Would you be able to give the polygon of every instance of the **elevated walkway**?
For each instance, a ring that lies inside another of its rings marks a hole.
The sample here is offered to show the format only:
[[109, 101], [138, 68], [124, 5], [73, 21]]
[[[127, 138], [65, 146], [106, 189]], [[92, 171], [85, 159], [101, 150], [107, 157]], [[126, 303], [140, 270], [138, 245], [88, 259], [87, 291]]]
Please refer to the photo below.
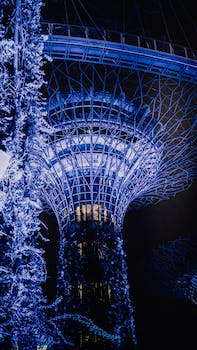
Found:
[[147, 72], [194, 83], [197, 83], [197, 53], [191, 49], [177, 45], [148, 38], [143, 38], [133, 35], [125, 35], [121, 33], [106, 31], [99, 31], [93, 28], [74, 26], [70, 26], [62, 24], [42, 23], [43, 34], [48, 35], [48, 39], [45, 43], [45, 52], [54, 59], [79, 61], [84, 62], [88, 62], [109, 65]]

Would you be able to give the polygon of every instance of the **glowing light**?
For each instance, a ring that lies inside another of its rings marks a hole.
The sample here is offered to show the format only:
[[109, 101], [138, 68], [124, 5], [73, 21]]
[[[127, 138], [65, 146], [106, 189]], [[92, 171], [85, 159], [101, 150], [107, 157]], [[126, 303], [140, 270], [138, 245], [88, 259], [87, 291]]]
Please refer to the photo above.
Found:
[[[52, 344], [75, 346], [64, 336], [65, 328], [58, 325], [70, 321], [82, 326], [94, 335], [96, 342], [100, 338], [116, 343], [117, 348], [132, 333], [134, 345], [136, 340], [133, 310], [130, 295], [121, 228], [128, 205], [136, 207], [166, 199], [188, 187], [196, 173], [194, 139], [194, 109], [196, 94], [192, 84], [196, 82], [196, 62], [156, 50], [154, 40], [154, 50], [144, 47], [92, 38], [86, 33], [86, 38], [61, 36], [38, 36], [41, 0], [16, 1], [16, 16], [12, 23], [16, 22], [14, 40], [6, 40], [4, 27], [0, 34], [4, 36], [0, 46], [2, 52], [0, 77], [3, 82], [0, 87], [0, 108], [9, 115], [5, 119], [5, 125], [15, 129], [11, 138], [5, 136], [6, 153], [0, 151], [0, 180], [7, 176], [8, 164], [11, 162], [7, 187], [0, 192], [2, 213], [9, 232], [2, 232], [9, 241], [6, 253], [6, 266], [0, 266], [0, 281], [5, 286], [1, 300], [1, 313], [4, 319], [0, 335], [1, 342], [7, 336], [15, 348], [45, 350]], [[41, 210], [41, 196], [56, 215], [60, 231], [57, 289], [61, 298], [52, 305], [57, 315], [47, 320], [41, 285], [47, 279], [43, 252], [37, 245], [37, 238], [40, 234], [40, 222], [38, 217]], [[46, 50], [55, 58], [51, 65], [51, 75], [49, 81], [48, 126], [39, 91], [43, 83], [42, 64], [44, 41]], [[93, 293], [106, 307], [105, 313], [110, 333], [95, 324], [89, 316], [89, 305], [84, 305], [88, 294]], [[89, 281], [86, 274], [88, 251], [102, 268], [102, 282], [95, 273], [96, 280]], [[190, 278], [189, 297], [195, 301], [196, 277]], [[90, 335], [80, 333], [80, 344], [91, 339]], [[7, 67], [10, 63], [14, 78], [9, 76]], [[47, 28], [53, 31], [57, 26], [50, 23]], [[13, 2], [4, 1], [3, 5], [13, 6]], [[9, 102], [14, 90], [16, 95], [10, 105]], [[85, 317], [77, 311], [82, 306]], [[9, 114], [12, 109], [16, 111], [14, 118]], [[9, 150], [13, 154], [9, 160]]]

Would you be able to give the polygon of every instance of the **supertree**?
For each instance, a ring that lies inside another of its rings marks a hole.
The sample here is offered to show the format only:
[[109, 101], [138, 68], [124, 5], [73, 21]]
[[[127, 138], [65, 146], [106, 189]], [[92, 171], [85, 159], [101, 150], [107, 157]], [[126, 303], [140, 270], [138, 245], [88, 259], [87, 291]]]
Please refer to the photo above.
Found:
[[[115, 345], [102, 343], [103, 348], [129, 346], [132, 332], [134, 347], [136, 342], [132, 303], [131, 304], [122, 232], [122, 227], [125, 214], [129, 207], [134, 208], [168, 199], [178, 192], [188, 188], [196, 174], [196, 159], [194, 131], [196, 126], [195, 114], [196, 84], [196, 64], [194, 52], [169, 43], [105, 31], [95, 28], [50, 23], [43, 25], [43, 30], [50, 35], [44, 49], [54, 59], [48, 70], [48, 122], [51, 127], [47, 142], [43, 149], [42, 163], [45, 182], [43, 193], [46, 203], [55, 213], [59, 227], [59, 254], [57, 291], [62, 300], [58, 313], [81, 314], [98, 324], [119, 339]], [[93, 342], [100, 344], [102, 333], [96, 338], [82, 326], [78, 327], [72, 322], [64, 325], [64, 331], [77, 340], [79, 348], [89, 348]]]
[[[136, 345], [133, 309], [131, 304], [122, 234], [123, 219], [128, 207], [137, 207], [169, 198], [178, 192], [189, 187], [195, 174], [195, 155], [194, 132], [195, 125], [196, 71], [195, 53], [189, 49], [151, 39], [132, 36], [82, 26], [43, 24], [43, 33], [49, 34], [44, 50], [54, 59], [49, 68], [48, 101], [48, 124], [43, 120], [44, 113], [43, 102], [38, 92], [43, 83], [41, 64], [43, 39], [39, 34], [39, 14], [41, 2], [16, 0], [15, 39], [2, 41], [2, 56], [1, 105], [5, 138], [2, 149], [11, 154], [8, 176], [4, 181], [1, 196], [3, 200], [2, 211], [6, 256], [4, 251], [1, 268], [1, 280], [3, 287], [1, 312], [2, 324], [1, 337], [10, 337], [13, 345], [24, 349], [45, 348], [54, 344], [54, 335], [60, 338], [60, 348], [71, 345], [64, 337], [68, 335], [77, 343], [74, 347], [91, 348], [94, 341], [94, 350], [104, 338], [103, 348], [120, 348], [131, 342], [131, 332]], [[41, 250], [37, 244], [37, 238], [40, 234], [39, 221], [41, 190], [47, 206], [55, 212], [59, 226], [58, 296], [63, 300], [55, 304], [57, 313], [48, 323], [43, 312], [45, 301], [42, 295], [41, 284], [46, 280], [45, 265]], [[63, 322], [63, 334], [59, 334], [58, 321]], [[8, 6], [15, 2], [3, 1]], [[9, 75], [13, 68], [14, 75], [11, 79]], [[56, 331], [51, 333], [48, 324]]]
[[196, 253], [197, 241], [195, 235], [190, 237], [180, 237], [165, 244], [163, 244], [153, 250], [148, 257], [144, 258], [141, 268], [142, 279], [148, 287], [151, 292], [165, 296], [165, 295], [185, 300], [194, 304], [197, 304], [197, 264]]

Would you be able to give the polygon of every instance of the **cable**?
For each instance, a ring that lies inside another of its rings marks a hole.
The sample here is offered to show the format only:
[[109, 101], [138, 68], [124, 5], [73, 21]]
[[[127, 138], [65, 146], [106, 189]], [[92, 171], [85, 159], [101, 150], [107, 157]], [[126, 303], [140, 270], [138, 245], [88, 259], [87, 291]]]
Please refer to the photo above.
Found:
[[123, 0], [123, 8], [122, 6], [123, 11], [122, 12], [123, 26], [122, 31], [123, 29], [123, 33], [125, 33], [126, 29], [126, 5], [125, 0]]
[[187, 9], [185, 7], [182, 1], [180, 1], [180, 4], [183, 9], [185, 15], [186, 14], [188, 17], [189, 21], [192, 25], [195, 32], [197, 32], [197, 26], [192, 17], [189, 13]]
[[161, 2], [162, 1], [159, 1], [159, 5], [161, 13], [161, 14], [163, 21], [166, 32], [167, 33], [168, 41], [171, 42], [171, 38], [169, 33], [167, 24], [165, 18], [163, 8]]
[[179, 24], [181, 30], [183, 34], [185, 40], [189, 48], [191, 48], [190, 42], [189, 41], [187, 37], [183, 27], [180, 20], [179, 19], [174, 8], [173, 3], [172, 5], [172, 0], [170, 0], [169, 3], [172, 10], [174, 14], [178, 24]]
[[67, 7], [66, 0], [64, 0], [64, 5], [66, 17], [66, 22], [69, 26], [69, 19]]
[[81, 25], [84, 29], [85, 31], [85, 25], [84, 25], [80, 15], [78, 11], [74, 1], [72, 0], [71, 1], [73, 6], [75, 10], [76, 14], [79, 19], [79, 21]]
[[135, 1], [137, 0], [134, 1], [135, 4], [136, 12], [139, 23], [144, 37], [146, 36], [146, 35], [142, 19], [141, 20], [140, 11], [138, 5], [139, 4]]
[[101, 35], [103, 34], [101, 30], [96, 24], [92, 17], [84, 6], [82, 2], [80, 1], [82, 0], [78, 0], [79, 2], [79, 3], [90, 20], [93, 24], [97, 30]]

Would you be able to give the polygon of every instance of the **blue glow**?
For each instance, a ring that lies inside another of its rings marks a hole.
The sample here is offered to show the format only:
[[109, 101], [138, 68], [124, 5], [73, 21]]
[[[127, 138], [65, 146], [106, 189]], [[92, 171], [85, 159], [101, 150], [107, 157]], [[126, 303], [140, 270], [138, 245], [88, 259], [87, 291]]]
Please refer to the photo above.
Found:
[[[115, 319], [113, 326], [114, 332], [121, 337], [122, 343], [128, 336], [128, 329], [133, 335], [133, 342], [136, 343], [135, 328], [129, 289], [121, 231], [125, 213], [128, 209], [158, 202], [167, 199], [190, 186], [192, 179], [196, 174], [194, 139], [195, 117], [193, 108], [195, 97], [194, 87], [183, 81], [179, 84], [169, 77], [147, 75], [131, 70], [122, 70], [122, 78], [117, 67], [106, 67], [102, 71], [100, 66], [93, 63], [82, 64], [64, 60], [60, 63], [55, 61], [51, 64], [51, 77], [49, 85], [48, 121], [52, 129], [48, 137], [48, 144], [43, 150], [43, 168], [46, 184], [43, 194], [49, 207], [53, 209], [59, 223], [60, 235], [60, 246], [58, 287], [59, 295], [63, 295], [64, 290], [69, 291], [63, 302], [65, 311], [72, 303], [76, 309], [80, 308], [78, 298], [71, 297], [77, 284], [81, 294], [89, 287], [84, 275], [80, 280], [80, 267], [73, 269], [69, 266], [79, 266], [77, 247], [85, 241], [91, 222], [97, 233], [96, 244], [113, 241], [113, 250], [102, 249], [102, 264], [105, 275], [114, 294], [114, 299], [106, 311], [111, 325]], [[122, 303], [123, 297], [115, 298], [119, 290], [124, 291], [126, 303]], [[73, 275], [77, 275], [74, 285], [70, 282]], [[129, 99], [123, 91], [126, 84]], [[108, 75], [116, 85], [108, 81]], [[118, 239], [122, 243], [119, 251]], [[57, 84], [59, 78], [62, 82]]]
[[[113, 65], [119, 67], [130, 68], [132, 66], [135, 71], [151, 72], [158, 75], [175, 77], [179, 76], [182, 80], [190, 81], [196, 83], [196, 53], [190, 49], [170, 43], [162, 42], [152, 39], [146, 39], [133, 35], [127, 35], [123, 38], [123, 33], [116, 33], [117, 42], [113, 42], [107, 39], [107, 32], [110, 38], [110, 32], [104, 30], [103, 36], [93, 28], [83, 28], [75, 26], [69, 26], [62, 24], [42, 23], [43, 31], [49, 35], [48, 39], [45, 43], [45, 51], [55, 59], [69, 59], [77, 62], [82, 61], [98, 63], [105, 65]], [[177, 48], [180, 55], [176, 55]]]
[[[14, 5], [11, 0], [2, 2], [2, 9], [8, 6], [16, 10], [14, 19], [15, 27], [11, 38], [7, 37], [6, 29], [1, 25], [0, 60], [1, 67], [0, 108], [3, 116], [0, 120], [4, 138], [0, 154], [3, 165], [0, 170], [1, 186], [0, 190], [2, 230], [0, 280], [3, 286], [0, 304], [0, 341], [19, 349], [45, 350], [58, 344], [74, 346], [78, 331], [85, 328], [100, 339], [121, 345], [132, 335], [132, 342], [136, 344], [135, 324], [122, 235], [122, 227], [125, 214], [128, 209], [164, 200], [189, 187], [196, 174], [196, 151], [194, 146], [195, 112], [196, 91], [194, 87], [197, 66], [194, 59], [170, 54], [174, 48], [169, 44], [169, 52], [160, 52], [155, 45], [153, 50], [140, 44], [130, 45], [124, 41], [113, 43], [103, 38], [94, 40], [89, 34], [83, 37], [65, 35], [56, 35], [56, 24], [43, 25], [43, 32], [50, 31], [48, 39], [39, 33], [41, 0], [17, 0]], [[46, 207], [54, 211], [59, 225], [59, 251], [57, 292], [59, 299], [49, 306], [41, 288], [47, 277], [44, 254], [38, 243], [41, 237], [39, 215], [43, 209], [43, 200]], [[107, 327], [97, 324], [97, 316], [89, 311], [90, 306], [85, 304], [90, 292], [98, 296], [106, 307], [104, 311]], [[102, 280], [91, 280], [86, 276], [88, 249], [102, 268]], [[44, 83], [43, 72], [44, 52], [53, 57], [47, 87], [48, 101], [46, 106], [39, 90]], [[181, 278], [190, 280], [190, 285], [186, 291], [188, 298], [196, 303], [196, 274], [185, 274]], [[75, 322], [70, 337], [65, 334], [70, 322]], [[48, 309], [53, 309], [54, 317], [48, 317]], [[9, 76], [9, 68], [14, 72], [13, 77]], [[183, 282], [179, 277], [177, 286]]]
[[[1, 82], [0, 87], [0, 104], [1, 114], [0, 123], [3, 134], [3, 141], [1, 146], [4, 150], [0, 152], [1, 162], [1, 190], [3, 194], [0, 219], [2, 224], [0, 235], [1, 239], [0, 276], [1, 289], [0, 308], [0, 340], [3, 344], [3, 348], [27, 349], [31, 350], [53, 342], [53, 332], [48, 328], [45, 310], [46, 300], [42, 292], [42, 285], [46, 280], [46, 272], [45, 261], [43, 257], [43, 250], [39, 248], [38, 239], [40, 235], [40, 226], [39, 215], [42, 210], [42, 206], [39, 198], [42, 186], [42, 180], [40, 176], [41, 169], [39, 162], [35, 159], [34, 154], [38, 143], [43, 143], [44, 139], [41, 129], [43, 124], [44, 104], [38, 89], [43, 85], [42, 61], [43, 41], [39, 33], [40, 11], [41, 1], [37, 0], [33, 1], [29, 0], [23, 1], [17, 0], [16, 3], [9, 1], [3, 1], [0, 6], [1, 14], [7, 11], [14, 15], [13, 21], [15, 25], [12, 33], [1, 24], [0, 65]], [[10, 71], [14, 72], [12, 77]]]

